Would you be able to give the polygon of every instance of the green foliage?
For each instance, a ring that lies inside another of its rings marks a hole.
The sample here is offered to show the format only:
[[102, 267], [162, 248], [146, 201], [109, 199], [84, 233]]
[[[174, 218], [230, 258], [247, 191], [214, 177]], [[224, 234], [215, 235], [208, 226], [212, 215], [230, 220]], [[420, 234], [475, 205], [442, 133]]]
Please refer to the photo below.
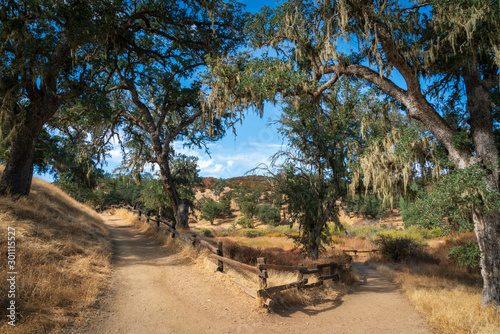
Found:
[[149, 175], [141, 177], [140, 188], [140, 194], [139, 199], [141, 203], [142, 208], [148, 212], [154, 212], [158, 214], [161, 209], [161, 216], [171, 219], [173, 218], [173, 210], [171, 202], [167, 195], [162, 181]]
[[[279, 152], [271, 159], [278, 171], [270, 171], [270, 181], [274, 186], [273, 197], [278, 205], [286, 202], [292, 221], [300, 225], [300, 234], [293, 239], [312, 257], [317, 258], [320, 250], [331, 240], [327, 226], [327, 221], [333, 221], [338, 224], [338, 209], [335, 202], [347, 195], [347, 182], [349, 175], [347, 164], [356, 148], [362, 140], [360, 133], [361, 124], [355, 113], [362, 109], [365, 96], [360, 93], [362, 89], [358, 81], [341, 79], [338, 85], [323, 96], [316, 98], [305, 97], [287, 100], [280, 121], [280, 133], [287, 138], [290, 150]], [[276, 164], [281, 160], [285, 161], [281, 164]]]
[[438, 227], [442, 227], [445, 232], [458, 231], [473, 231], [472, 208], [485, 212], [498, 211], [500, 208], [500, 195], [497, 191], [489, 190], [486, 185], [485, 180], [487, 172], [477, 166], [473, 166], [465, 169], [453, 170], [442, 176], [426, 191], [420, 191], [416, 200], [412, 202], [401, 202], [400, 206], [405, 226], [418, 225], [425, 228], [432, 229]]
[[187, 156], [183, 154], [177, 154], [170, 157], [169, 161], [173, 183], [174, 183], [181, 197], [194, 201], [195, 197], [195, 193], [194, 191], [195, 187], [199, 186], [201, 182], [201, 178], [199, 177], [198, 158], [194, 156]]
[[423, 245], [417, 240], [411, 237], [394, 235], [384, 233], [380, 233], [376, 242], [379, 247], [380, 254], [387, 259], [397, 262], [420, 259], [423, 253]]
[[[345, 235], [346, 231], [346, 226], [345, 228], [344, 224], [329, 224], [328, 226], [329, 230], [329, 234], [333, 236], [341, 236]], [[351, 226], [350, 224], [349, 226]]]
[[254, 228], [254, 222], [252, 218], [244, 217], [240, 217], [237, 222], [237, 224], [241, 226], [243, 228]]
[[264, 203], [266, 204], [261, 204], [257, 206], [256, 211], [256, 215], [259, 220], [264, 224], [276, 225], [277, 222], [279, 222], [281, 217], [279, 209], [270, 204]]
[[235, 231], [237, 227], [237, 223], [238, 224], [236, 221], [232, 221], [230, 224], [230, 228], [228, 228], [232, 231]]
[[260, 231], [256, 230], [249, 230], [245, 231], [245, 236], [249, 238], [253, 238], [257, 237], [262, 236], [262, 233]]
[[228, 216], [229, 216], [232, 214], [231, 207], [232, 199], [232, 195], [230, 192], [225, 194], [220, 197], [220, 202], [222, 205], [224, 213]]
[[248, 195], [245, 200], [244, 198], [240, 203], [240, 209], [243, 214], [248, 218], [252, 218], [255, 214], [257, 209], [257, 203], [252, 200], [254, 199], [248, 199]]
[[212, 238], [213, 236], [212, 231], [210, 229], [204, 228], [200, 230], [200, 232], [202, 236]]
[[463, 245], [452, 247], [448, 253], [447, 258], [449, 259], [454, 258], [458, 266], [465, 267], [471, 270], [479, 268], [479, 263], [481, 254], [479, 246], [477, 241], [469, 240]]
[[209, 185], [213, 190], [214, 195], [214, 199], [217, 200], [219, 196], [227, 185], [227, 182], [223, 179], [213, 179]]
[[362, 216], [370, 216], [373, 218], [381, 218], [385, 215], [386, 208], [383, 204], [383, 201], [374, 195], [358, 195], [352, 199], [351, 198], [346, 201], [346, 205], [343, 211], [348, 215], [353, 212], [357, 217]]
[[197, 206], [199, 211], [200, 209], [201, 214], [200, 218], [208, 220], [213, 225], [214, 220], [219, 218], [223, 218], [225, 215], [224, 204], [217, 202], [211, 198], [203, 197], [197, 201]]

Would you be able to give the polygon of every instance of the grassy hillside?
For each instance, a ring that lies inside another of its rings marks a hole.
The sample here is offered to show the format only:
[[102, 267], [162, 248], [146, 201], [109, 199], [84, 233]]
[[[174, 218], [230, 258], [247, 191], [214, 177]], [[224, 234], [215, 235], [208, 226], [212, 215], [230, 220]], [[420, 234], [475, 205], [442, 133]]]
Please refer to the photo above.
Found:
[[[2, 320], [0, 332], [19, 333], [41, 333], [59, 330], [69, 323], [78, 321], [82, 311], [95, 302], [96, 298], [103, 287], [104, 279], [108, 277], [111, 254], [111, 246], [107, 231], [103, 226], [99, 217], [95, 212], [71, 198], [55, 186], [38, 179], [34, 179], [31, 194], [26, 198], [22, 198], [16, 201], [6, 197], [0, 197], [0, 281], [6, 282], [8, 271], [15, 271], [15, 286], [0, 284], [0, 318], [9, 320], [7, 308], [14, 299], [16, 312], [15, 328]], [[8, 263], [8, 255], [15, 255], [15, 263]], [[11, 295], [15, 287], [15, 299]]]

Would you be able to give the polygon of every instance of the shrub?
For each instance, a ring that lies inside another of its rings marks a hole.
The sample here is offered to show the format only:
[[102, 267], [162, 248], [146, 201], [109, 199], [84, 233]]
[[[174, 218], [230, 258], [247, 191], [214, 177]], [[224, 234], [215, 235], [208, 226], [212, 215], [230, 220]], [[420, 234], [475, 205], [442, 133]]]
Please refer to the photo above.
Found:
[[237, 224], [243, 227], [244, 228], [254, 228], [254, 222], [252, 218], [244, 217], [240, 217], [242, 218], [238, 219]]
[[213, 237], [212, 232], [212, 231], [206, 228], [202, 228], [200, 232], [202, 236], [207, 237]]
[[281, 217], [280, 212], [280, 210], [274, 206], [270, 204], [261, 204], [257, 206], [256, 211], [256, 215], [259, 220], [263, 223], [265, 224], [269, 224], [275, 226], [277, 222], [279, 222]]
[[237, 223], [236, 221], [232, 221], [230, 225], [230, 228], [228, 228], [232, 231], [235, 231], [237, 227]]
[[480, 254], [481, 255], [479, 246], [475, 240], [469, 240], [463, 245], [452, 247], [447, 255], [447, 259], [454, 258], [457, 265], [461, 267], [466, 267], [470, 271], [479, 267]]
[[261, 236], [261, 233], [259, 231], [255, 230], [248, 230], [245, 232], [245, 236], [249, 238], [253, 238]]
[[293, 226], [287, 225], [279, 225], [281, 226], [276, 226], [275, 229], [278, 232], [287, 235], [293, 232], [294, 230]]
[[214, 220], [218, 218], [222, 218], [228, 215], [228, 211], [230, 214], [230, 206], [227, 205], [227, 203], [217, 202], [210, 198], [203, 197], [198, 201], [197, 206], [201, 213], [200, 218], [208, 220], [213, 225]]
[[240, 203], [241, 211], [247, 218], [249, 218], [253, 217], [256, 211], [257, 205], [255, 202], [249, 201], [244, 201]]
[[417, 240], [410, 237], [393, 235], [385, 233], [380, 233], [376, 242], [378, 244], [381, 256], [385, 258], [396, 262], [400, 262], [412, 259], [415, 260], [421, 259], [423, 254], [423, 245]]

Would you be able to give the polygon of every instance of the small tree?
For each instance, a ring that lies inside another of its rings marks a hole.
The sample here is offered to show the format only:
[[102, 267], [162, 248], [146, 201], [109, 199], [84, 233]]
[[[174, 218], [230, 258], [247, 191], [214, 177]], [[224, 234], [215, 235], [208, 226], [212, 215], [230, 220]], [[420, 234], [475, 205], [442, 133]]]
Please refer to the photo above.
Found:
[[251, 218], [255, 215], [257, 207], [257, 205], [254, 201], [250, 200], [243, 200], [240, 205], [241, 211], [247, 218]]
[[210, 198], [203, 197], [203, 198], [198, 201], [198, 207], [201, 212], [201, 218], [210, 221], [211, 225], [213, 225], [215, 219], [217, 218], [221, 218], [222, 216], [222, 211], [218, 203], [214, 200]]
[[278, 222], [279, 222], [281, 217], [279, 208], [276, 207], [270, 204], [265, 203], [257, 206], [256, 211], [256, 215], [257, 217], [262, 223], [267, 224], [275, 225], [277, 221]]
[[210, 186], [213, 187], [214, 199], [216, 201], [217, 201], [219, 196], [227, 185], [227, 182], [223, 179], [214, 179], [210, 182]]

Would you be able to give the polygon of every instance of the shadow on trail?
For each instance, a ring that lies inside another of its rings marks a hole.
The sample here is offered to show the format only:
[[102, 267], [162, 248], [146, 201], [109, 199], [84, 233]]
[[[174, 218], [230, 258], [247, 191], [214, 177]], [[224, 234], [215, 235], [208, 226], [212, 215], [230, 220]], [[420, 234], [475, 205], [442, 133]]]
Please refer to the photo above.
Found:
[[334, 299], [325, 300], [321, 304], [317, 304], [313, 306], [296, 306], [289, 308], [282, 308], [276, 307], [273, 312], [282, 317], [292, 317], [293, 314], [299, 312], [311, 316], [330, 311], [339, 307], [344, 303], [343, 298], [347, 295], [378, 294], [384, 294], [397, 293], [397, 287], [390, 283], [388, 281], [383, 275], [359, 262], [353, 262], [353, 266], [359, 274], [361, 279], [360, 283], [350, 293], [341, 293]]
[[326, 312], [330, 311], [339, 307], [344, 303], [342, 297], [345, 295], [343, 294], [338, 296], [338, 297], [334, 299], [324, 300], [321, 304], [300, 306], [295, 306], [287, 308], [281, 308], [277, 307], [273, 309], [274, 313], [284, 318], [290, 318], [296, 313], [301, 313], [305, 314], [309, 316], [314, 316]]

